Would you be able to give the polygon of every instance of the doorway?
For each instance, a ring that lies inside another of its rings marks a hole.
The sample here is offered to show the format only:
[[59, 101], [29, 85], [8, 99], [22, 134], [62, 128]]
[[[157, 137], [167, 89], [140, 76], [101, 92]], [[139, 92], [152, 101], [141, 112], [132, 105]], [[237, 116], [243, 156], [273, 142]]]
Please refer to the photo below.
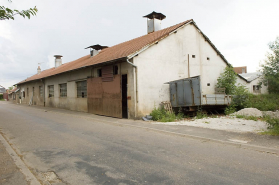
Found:
[[123, 75], [122, 76], [122, 82], [121, 80], [122, 84], [121, 82], [122, 86], [122, 118], [128, 118], [128, 112], [127, 97], [127, 74]]

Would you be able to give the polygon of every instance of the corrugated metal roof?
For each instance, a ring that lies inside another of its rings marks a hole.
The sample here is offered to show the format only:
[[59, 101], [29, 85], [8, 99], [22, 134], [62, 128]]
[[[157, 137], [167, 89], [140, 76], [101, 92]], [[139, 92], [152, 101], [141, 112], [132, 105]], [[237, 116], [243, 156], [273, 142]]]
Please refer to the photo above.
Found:
[[18, 83], [19, 84], [48, 77], [58, 74], [77, 69], [98, 64], [119, 59], [124, 58], [140, 50], [146, 46], [159, 40], [167, 36], [168, 34], [182, 26], [192, 21], [194, 21], [191, 19], [167, 28], [148, 34], [119, 44], [102, 50], [97, 55], [92, 57], [89, 54], [81, 58], [71, 62], [65, 63], [60, 66], [56, 68], [51, 68], [43, 71], [39, 74], [36, 74]]
[[256, 72], [252, 73], [248, 73], [238, 74], [247, 80], [247, 82], [250, 82], [260, 77], [262, 74], [261, 72]]

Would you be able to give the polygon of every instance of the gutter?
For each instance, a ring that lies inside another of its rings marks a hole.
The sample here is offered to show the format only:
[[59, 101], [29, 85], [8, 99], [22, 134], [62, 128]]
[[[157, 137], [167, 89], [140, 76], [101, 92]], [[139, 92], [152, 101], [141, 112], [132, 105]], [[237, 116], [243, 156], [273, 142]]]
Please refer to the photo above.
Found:
[[129, 58], [127, 58], [126, 61], [128, 64], [132, 65], [135, 70], [133, 70], [133, 76], [135, 76], [136, 86], [136, 92], [135, 107], [135, 117], [137, 117], [137, 111], [138, 97], [138, 77], [137, 66], [129, 61]]

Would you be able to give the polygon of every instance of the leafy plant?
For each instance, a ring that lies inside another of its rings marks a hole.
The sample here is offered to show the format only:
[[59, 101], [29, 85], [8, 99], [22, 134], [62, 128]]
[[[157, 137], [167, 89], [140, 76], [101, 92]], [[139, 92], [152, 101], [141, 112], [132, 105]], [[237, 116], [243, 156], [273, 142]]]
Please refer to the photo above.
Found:
[[208, 117], [206, 113], [201, 110], [203, 109], [199, 108], [196, 114], [196, 117], [194, 118], [198, 119], [202, 119], [206, 117]]
[[232, 113], [236, 112], [236, 108], [235, 105], [231, 104], [232, 105], [227, 106], [224, 112], [226, 115], [232, 114]]
[[266, 54], [267, 59], [263, 62], [265, 63], [261, 65], [261, 69], [260, 71], [263, 75], [263, 77], [259, 85], [265, 84], [263, 85], [268, 85], [268, 89], [269, 93], [272, 93], [279, 94], [279, 37], [277, 37], [275, 41], [268, 44], [269, 48], [271, 51]]
[[265, 132], [263, 132], [263, 134], [274, 135], [279, 135], [279, 118], [274, 118], [270, 116], [266, 115], [265, 115], [263, 119], [267, 122], [269, 126], [268, 128], [269, 130]]
[[[23, 17], [23, 18], [28, 17], [26, 18], [30, 19], [30, 17], [36, 15], [36, 14], [38, 10], [36, 7], [36, 6], [33, 8], [31, 8], [27, 10], [17, 10], [15, 9], [13, 10], [9, 8], [3, 7], [5, 6], [0, 6], [0, 20], [7, 20], [11, 19], [14, 20], [14, 17], [17, 15], [19, 15]], [[7, 0], [11, 2], [13, 1], [9, 0]]]
[[165, 122], [172, 122], [174, 121], [183, 119], [184, 116], [182, 112], [179, 112], [176, 116], [175, 113], [171, 113], [167, 112], [164, 108], [157, 108], [155, 107], [150, 114], [152, 116], [152, 120], [156, 121]]
[[225, 93], [228, 94], [234, 94], [234, 93], [236, 86], [237, 75], [234, 70], [232, 66], [227, 66], [224, 71], [225, 72], [221, 73], [217, 80], [217, 84], [216, 87], [219, 88], [225, 88]]

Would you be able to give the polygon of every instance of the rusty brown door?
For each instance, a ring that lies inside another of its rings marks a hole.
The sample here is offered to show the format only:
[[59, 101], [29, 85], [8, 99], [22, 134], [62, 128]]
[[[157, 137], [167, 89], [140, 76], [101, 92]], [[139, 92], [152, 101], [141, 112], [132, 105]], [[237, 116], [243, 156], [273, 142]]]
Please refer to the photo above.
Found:
[[120, 81], [121, 81], [120, 75], [113, 75], [113, 79], [108, 81], [109, 80], [104, 81], [102, 77], [94, 78], [89, 78], [87, 81], [87, 91], [88, 95], [87, 99], [88, 103], [88, 112], [90, 113], [108, 116], [120, 118], [122, 118], [122, 102], [121, 85]]

